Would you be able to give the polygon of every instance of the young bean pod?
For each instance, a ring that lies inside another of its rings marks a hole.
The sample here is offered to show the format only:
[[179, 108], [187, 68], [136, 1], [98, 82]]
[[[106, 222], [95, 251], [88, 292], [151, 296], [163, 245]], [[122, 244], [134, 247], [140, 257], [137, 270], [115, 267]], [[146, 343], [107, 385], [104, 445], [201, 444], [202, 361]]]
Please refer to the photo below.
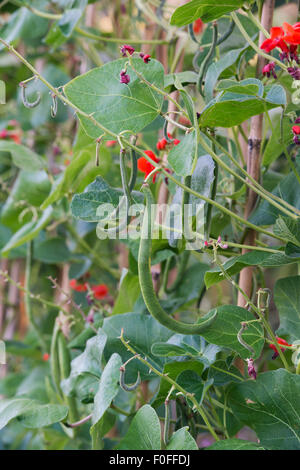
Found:
[[138, 259], [138, 268], [141, 290], [144, 301], [151, 315], [160, 323], [171, 330], [183, 334], [200, 334], [212, 324], [216, 318], [217, 312], [201, 318], [197, 323], [193, 324], [184, 323], [176, 320], [169, 316], [161, 306], [156, 296], [153, 286], [151, 271], [151, 238], [153, 221], [151, 211], [154, 201], [151, 191], [148, 185], [144, 184], [142, 190], [146, 198], [146, 210], [144, 216], [142, 228], [140, 245]]

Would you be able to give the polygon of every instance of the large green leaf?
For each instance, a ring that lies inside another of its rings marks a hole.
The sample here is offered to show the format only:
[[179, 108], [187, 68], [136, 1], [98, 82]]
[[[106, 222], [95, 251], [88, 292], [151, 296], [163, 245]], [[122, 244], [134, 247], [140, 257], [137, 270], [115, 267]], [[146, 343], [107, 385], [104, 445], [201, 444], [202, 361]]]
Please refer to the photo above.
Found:
[[243, 383], [230, 386], [229, 399], [228, 404], [241, 422], [250, 427], [256, 432], [262, 446], [267, 449], [282, 450], [300, 450], [300, 429], [299, 425], [300, 419], [300, 376], [291, 373], [282, 369], [259, 374], [257, 380], [249, 380]]
[[[127, 72], [130, 76], [130, 81], [128, 85], [120, 83], [120, 73], [128, 59], [125, 58], [110, 62], [99, 68], [93, 69], [85, 74], [74, 79], [63, 88], [69, 100], [81, 110], [89, 114], [93, 113], [94, 118], [107, 129], [118, 134], [123, 131], [139, 132], [156, 118], [161, 111], [163, 100], [163, 96], [152, 89], [136, 75], [128, 64]], [[164, 88], [164, 70], [161, 63], [153, 59], [147, 65], [141, 59], [133, 58], [132, 62], [134, 67], [146, 80], [160, 89]], [[94, 138], [98, 138], [102, 131], [85, 118], [77, 114], [87, 134]]]
[[98, 380], [101, 374], [102, 366], [101, 367], [102, 356], [106, 342], [107, 338], [106, 334], [100, 329], [97, 334], [97, 335], [87, 340], [86, 345], [84, 352], [71, 361], [71, 371], [70, 376], [66, 379], [61, 384], [65, 394], [68, 395], [74, 392], [77, 383], [79, 379], [83, 376], [87, 375], [96, 377]]
[[32, 428], [38, 428], [45, 427], [65, 419], [68, 413], [68, 409], [66, 406], [49, 404], [41, 405], [33, 400], [25, 398], [15, 398], [13, 399], [2, 399], [0, 403], [0, 429], [7, 425], [13, 418], [18, 418], [25, 427]]
[[[206, 341], [222, 347], [226, 347], [236, 352], [244, 359], [249, 358], [249, 350], [240, 344], [237, 338], [237, 335], [241, 328], [241, 322], [246, 322], [254, 319], [253, 314], [246, 309], [232, 305], [217, 307], [217, 317], [213, 324], [205, 331], [202, 334]], [[263, 327], [257, 322], [249, 323], [248, 327], [243, 334], [243, 340], [254, 349], [255, 353], [254, 358], [259, 357], [264, 344]]]
[[274, 299], [280, 315], [280, 325], [279, 330], [280, 334], [288, 334], [290, 341], [299, 340], [300, 338], [300, 276], [294, 276], [280, 279], [276, 282], [274, 290]]
[[[300, 186], [298, 181], [293, 172], [291, 172], [282, 179], [279, 183], [272, 191], [273, 194], [281, 198], [290, 204], [300, 210]], [[253, 215], [251, 215], [249, 220], [253, 223], [257, 225], [270, 225], [275, 222], [278, 215], [282, 215], [279, 209], [276, 208], [263, 198]]]
[[[190, 360], [186, 361], [180, 362], [173, 361], [175, 362], [170, 362], [165, 364], [163, 371], [164, 374], [176, 381], [177, 377], [183, 372], [188, 371], [192, 371], [200, 377], [204, 369], [204, 365], [200, 362], [195, 360]], [[161, 378], [160, 385], [158, 392], [154, 399], [152, 404], [155, 408], [162, 404], [167, 396], [171, 388], [171, 384], [163, 378]]]
[[[86, 188], [85, 192], [75, 195], [72, 200], [71, 209], [73, 217], [89, 222], [96, 222], [109, 216], [104, 210], [103, 214], [98, 212], [98, 208], [103, 204], [110, 204], [114, 207], [117, 207], [123, 195], [123, 191], [120, 189], [112, 188], [101, 176], [97, 176], [96, 180]], [[135, 201], [140, 201], [144, 198], [140, 193], [133, 191], [132, 195]]]
[[244, 440], [240, 439], [233, 438], [231, 439], [221, 440], [206, 448], [205, 450], [264, 450], [264, 448], [258, 444], [254, 442]]
[[120, 356], [115, 352], [110, 358], [103, 371], [100, 381], [98, 390], [95, 396], [94, 403], [93, 413], [92, 418], [93, 427], [98, 424], [103, 417], [108, 408], [120, 389], [119, 384], [120, 368], [122, 364], [122, 360]]
[[[277, 253], [271, 253], [254, 250], [250, 252], [230, 259], [224, 263], [223, 268], [230, 276], [233, 276], [241, 271], [246, 266], [276, 267], [285, 265], [297, 262], [300, 259], [291, 256], [287, 256], [284, 252], [280, 251]], [[207, 288], [211, 287], [211, 286], [224, 280], [225, 278], [220, 269], [221, 268], [216, 267], [205, 273], [204, 281]]]
[[276, 221], [274, 228], [274, 233], [280, 236], [285, 239], [289, 242], [299, 247], [300, 247], [300, 219], [295, 220], [288, 217], [284, 217], [280, 216]]
[[14, 165], [24, 170], [29, 171], [33, 171], [40, 170], [44, 168], [46, 162], [37, 154], [23, 145], [13, 142], [5, 140], [0, 140], [0, 163], [1, 161], [1, 151], [8, 152], [11, 154]]
[[168, 161], [171, 166], [174, 170], [177, 175], [183, 176], [190, 175], [192, 171], [193, 163], [196, 157], [196, 148], [197, 140], [196, 132], [192, 131], [184, 136], [180, 143], [171, 149], [168, 156]]
[[[274, 85], [263, 99], [259, 96], [255, 97], [246, 93], [244, 94], [227, 91], [221, 93], [204, 108], [201, 114], [199, 122], [201, 127], [231, 127], [240, 124], [251, 117], [280, 106], [285, 106], [286, 102], [286, 97], [284, 89], [278, 85]], [[245, 86], [245, 91], [248, 89]]]
[[225, 14], [238, 9], [243, 5], [244, 1], [240, 0], [220, 0], [217, 2], [214, 0], [192, 0], [186, 4], [181, 6], [175, 10], [171, 18], [171, 24], [178, 26], [183, 26], [191, 23], [197, 19], [201, 18], [203, 22], [209, 22], [215, 20], [219, 18]]
[[183, 427], [177, 431], [172, 435], [170, 440], [166, 448], [168, 450], [198, 450], [198, 447], [196, 442], [189, 432], [188, 431], [188, 427]]
[[2, 399], [0, 402], [0, 429], [6, 426], [10, 421], [33, 407], [34, 401], [26, 398], [26, 399], [19, 398], [17, 399]]
[[[126, 313], [119, 315], [115, 315], [104, 320], [102, 329], [107, 335], [107, 345], [105, 349], [105, 357], [109, 358], [112, 353], [117, 352], [120, 354], [124, 362], [133, 355], [124, 348], [119, 338], [123, 327], [125, 341], [129, 340], [131, 345], [137, 353], [147, 357], [158, 369], [162, 369], [166, 359], [161, 359], [154, 356], [151, 351], [151, 347], [154, 342], [167, 342], [173, 333], [159, 323], [151, 316], [146, 314], [132, 313]], [[148, 368], [136, 360], [130, 362], [126, 368], [126, 379], [128, 383], [135, 382], [138, 370], [142, 374], [142, 378], [149, 380], [153, 378], [153, 374], [149, 374]]]
[[[218, 79], [222, 72], [235, 63], [248, 46], [241, 48], [232, 50], [223, 55], [218, 61], [212, 63], [209, 67], [206, 74], [205, 78], [205, 82], [204, 89], [206, 102], [207, 102], [213, 99], [213, 92]], [[228, 87], [229, 83], [227, 83], [226, 91], [232, 91], [236, 93], [239, 92], [243, 94], [250, 94], [256, 95], [258, 91], [257, 88], [253, 88], [254, 92], [253, 93], [249, 93], [251, 87], [255, 82], [262, 83], [256, 79], [247, 79], [239, 82], [230, 81], [232, 89]], [[230, 80], [224, 80], [218, 85], [218, 90], [225, 90], [224, 85]], [[252, 84], [246, 87], [245, 84]]]
[[137, 413], [133, 419], [128, 431], [124, 438], [121, 441], [117, 448], [120, 450], [161, 450], [161, 432], [160, 423], [157, 415], [153, 408], [149, 405], [144, 405]]
[[40, 405], [36, 404], [32, 409], [21, 414], [18, 419], [24, 427], [36, 429], [52, 425], [63, 420], [67, 417], [68, 412], [68, 408], [67, 406], [51, 404], [44, 405]]

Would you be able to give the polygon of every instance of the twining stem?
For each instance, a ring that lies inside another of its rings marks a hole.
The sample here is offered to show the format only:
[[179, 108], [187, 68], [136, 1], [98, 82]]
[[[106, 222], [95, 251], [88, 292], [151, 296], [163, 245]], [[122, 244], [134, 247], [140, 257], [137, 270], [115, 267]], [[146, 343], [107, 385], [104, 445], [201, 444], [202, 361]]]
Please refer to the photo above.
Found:
[[127, 55], [130, 66], [135, 73], [140, 79], [143, 82], [150, 88], [152, 89], [166, 98], [170, 101], [188, 118], [188, 116], [186, 112], [178, 102], [169, 94], [155, 85], [153, 84], [143, 77], [143, 75], [137, 71], [132, 62], [132, 57], [128, 52]]
[[[215, 161], [227, 171], [241, 181], [260, 196], [268, 201], [272, 205], [280, 210], [290, 217], [295, 219], [299, 218], [296, 215], [282, 207], [282, 205], [288, 207], [297, 214], [300, 215], [300, 211], [299, 210], [280, 198], [279, 198], [266, 190], [246, 171], [222, 145], [218, 142], [216, 138], [205, 132], [205, 134], [221, 151], [227, 155], [232, 162], [247, 178], [247, 179], [244, 178], [229, 167], [221, 158], [216, 155], [217, 154], [210, 149], [210, 154]], [[203, 144], [201, 140], [201, 145], [205, 145], [207, 152], [209, 148], [203, 139]], [[281, 204], [276, 203], [273, 199], [279, 200]]]
[[175, 178], [163, 168], [162, 173], [166, 176], [176, 184], [186, 191], [198, 198], [203, 200], [208, 203], [213, 205], [223, 212], [239, 221], [242, 224], [247, 226], [252, 229], [283, 242], [287, 242], [284, 238], [255, 225], [231, 211], [217, 202], [201, 194], [186, 186]]
[[69, 312], [67, 312], [64, 308], [59, 305], [40, 297], [40, 294], [36, 295], [31, 293], [28, 289], [23, 287], [20, 283], [18, 283], [11, 278], [6, 271], [0, 271], [0, 276], [1, 276], [20, 290], [30, 297], [30, 299], [37, 301], [43, 305], [52, 308], [62, 311], [66, 316], [69, 316]]
[[[74, 29], [77, 33], [84, 37], [98, 41], [121, 44], [127, 43], [129, 41], [133, 44], [146, 44], [153, 45], [166, 44], [170, 44], [170, 40], [164, 40], [158, 39], [148, 40], [128, 38], [115, 38], [103, 36], [93, 33], [84, 30], [77, 25]], [[16, 1], [12, 3], [14, 3], [21, 7], [25, 7], [34, 14], [39, 17], [51, 20], [58, 20], [62, 18], [63, 14], [57, 14], [45, 12], [39, 10], [27, 4], [25, 4]]]
[[174, 380], [166, 374], [163, 373], [157, 369], [149, 362], [145, 359], [138, 355], [132, 346], [130, 346], [129, 341], [124, 340], [124, 332], [122, 328], [121, 332], [120, 339], [122, 343], [128, 351], [130, 351], [133, 355], [137, 355], [137, 359], [145, 365], [154, 373], [163, 379], [170, 383], [170, 385], [180, 392], [193, 403], [194, 407], [198, 412], [202, 418], [211, 434], [218, 442], [219, 438], [212, 427], [209, 421], [203, 408], [199, 404], [194, 395], [188, 392], [182, 387]]
[[42, 335], [37, 324], [36, 324], [32, 309], [31, 300], [30, 284], [31, 276], [32, 252], [32, 241], [29, 241], [27, 245], [26, 263], [25, 272], [25, 291], [24, 289], [25, 297], [25, 303], [27, 316], [30, 323], [33, 329], [36, 334], [40, 344], [43, 350], [47, 352], [47, 347]]
[[282, 352], [277, 340], [276, 336], [275, 336], [271, 327], [259, 308], [258, 309], [248, 296], [243, 290], [231, 277], [224, 268], [221, 262], [219, 261], [217, 253], [217, 248], [214, 244], [214, 260], [221, 271], [224, 277], [235, 287], [244, 298], [246, 302], [246, 305], [250, 306], [255, 313], [256, 313], [272, 340], [286, 370], [290, 370], [288, 364]]

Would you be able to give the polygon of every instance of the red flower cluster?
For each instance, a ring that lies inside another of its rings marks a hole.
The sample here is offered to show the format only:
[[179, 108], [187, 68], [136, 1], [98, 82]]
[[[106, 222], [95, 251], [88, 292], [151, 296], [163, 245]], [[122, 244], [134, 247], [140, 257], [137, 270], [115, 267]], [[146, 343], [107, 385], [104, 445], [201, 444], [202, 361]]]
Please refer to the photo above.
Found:
[[107, 141], [105, 145], [106, 145], [107, 149], [108, 148], [114, 147], [117, 143], [117, 141], [115, 140], [111, 140]]
[[204, 28], [204, 24], [202, 20], [200, 19], [202, 18], [198, 18], [195, 22], [194, 20], [193, 26], [193, 30], [195, 34], [200, 34], [202, 33]]
[[[91, 290], [95, 299], [100, 300], [106, 297], [108, 293], [108, 288], [106, 284], [98, 284], [100, 285], [91, 286]], [[72, 289], [78, 292], [87, 292], [89, 287], [87, 283], [78, 283], [77, 279], [72, 279], [69, 284]]]
[[[275, 345], [273, 344], [269, 344], [269, 346], [274, 352], [273, 356], [272, 357], [273, 360], [277, 358], [279, 354], [277, 350]], [[276, 337], [278, 344], [288, 346], [292, 346], [291, 344], [287, 343], [287, 341], [279, 337]], [[284, 351], [286, 349], [284, 348], [279, 348], [282, 350], [280, 351]]]
[[47, 362], [49, 360], [50, 356], [48, 353], [44, 353], [42, 359], [43, 357], [43, 361]]
[[[129, 55], [133, 55], [135, 51], [135, 50], [132, 46], [128, 45], [122, 45], [120, 49], [121, 53], [123, 57], [127, 57], [129, 53]], [[120, 83], [125, 84], [129, 84], [130, 82], [130, 77], [127, 73], [126, 68], [120, 71]], [[145, 64], [147, 64], [151, 61], [151, 57], [149, 54], [145, 54], [141, 52], [139, 54], [140, 58], [142, 58]]]
[[275, 27], [271, 28], [270, 33], [270, 37], [263, 42], [260, 47], [268, 53], [272, 51], [276, 47], [280, 48], [282, 52], [280, 56], [282, 60], [294, 60], [298, 63], [299, 61], [297, 53], [297, 47], [300, 43], [300, 22], [293, 25], [284, 22], [282, 27]]
[[[138, 169], [145, 174], [145, 180], [149, 174], [153, 171], [155, 167], [144, 157], [142, 157], [138, 159]], [[144, 153], [152, 160], [156, 163], [159, 163], [160, 160], [158, 159], [154, 153], [150, 150], [146, 150]], [[153, 176], [153, 183], [154, 183], [156, 179], [157, 174], [156, 172]]]
[[[168, 144], [170, 144], [170, 142], [168, 142], [166, 138], [163, 138], [157, 142], [156, 147], [158, 151], [164, 150]], [[181, 141], [178, 139], [173, 139], [171, 143], [175, 145], [178, 145]], [[168, 133], [169, 140], [170, 139], [172, 139], [172, 137], [170, 133]]]
[[299, 139], [300, 133], [300, 126], [297, 124], [300, 124], [300, 117], [299, 117], [295, 120], [295, 124], [292, 128], [292, 131], [294, 135], [294, 136], [293, 140], [295, 144], [300, 145], [300, 137]]
[[[9, 139], [13, 140], [16, 144], [21, 144], [20, 132], [16, 131], [18, 130], [11, 129], [13, 130], [8, 129], [4, 129], [0, 131], [0, 139]], [[17, 125], [17, 121], [10, 121], [8, 124], [8, 125], [13, 127]]]

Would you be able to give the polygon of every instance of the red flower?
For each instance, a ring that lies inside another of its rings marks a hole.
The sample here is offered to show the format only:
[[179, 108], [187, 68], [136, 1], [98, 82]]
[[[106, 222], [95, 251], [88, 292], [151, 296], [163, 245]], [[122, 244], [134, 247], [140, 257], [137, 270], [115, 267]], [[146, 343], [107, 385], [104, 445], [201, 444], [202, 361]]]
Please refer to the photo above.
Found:
[[[146, 158], [142, 157], [138, 159], [138, 168], [141, 172], [145, 173], [145, 179], [155, 168]], [[148, 150], [144, 152], [151, 159], [156, 163], [160, 162], [159, 161], [159, 160], [156, 156], [151, 150]], [[155, 181], [156, 177], [157, 173], [156, 172], [153, 176], [153, 184]]]
[[[273, 356], [272, 357], [273, 360], [277, 358], [279, 354], [275, 345], [273, 344], [269, 344], [269, 346], [274, 352]], [[291, 344], [287, 343], [287, 341], [279, 337], [276, 337], [278, 344], [288, 346], [292, 346]], [[285, 349], [280, 347], [281, 351], [284, 351]]]
[[48, 361], [50, 357], [51, 356], [47, 353], [44, 353], [43, 356], [43, 361]]
[[69, 284], [72, 289], [78, 292], [86, 292], [88, 288], [86, 283], [82, 284], [78, 283], [76, 279], [71, 279], [73, 280], [70, 280]]
[[168, 143], [166, 139], [164, 138], [162, 139], [159, 141], [158, 141], [156, 145], [157, 149], [158, 150], [160, 151], [165, 149], [165, 148]]
[[201, 18], [198, 18], [193, 24], [193, 30], [195, 34], [201, 34], [203, 30], [204, 26], [203, 21], [202, 22]]
[[3, 139], [8, 138], [14, 140], [14, 141], [16, 144], [20, 144], [21, 143], [21, 139], [19, 133], [6, 130], [7, 129], [2, 129], [4, 130], [0, 131], [0, 139], [3, 138]]
[[300, 24], [298, 23], [297, 23], [293, 26], [287, 23], [283, 23], [283, 27], [285, 34], [283, 39], [290, 44], [295, 45], [299, 45], [300, 43]]
[[146, 64], [150, 62], [151, 58], [152, 57], [148, 54], [139, 53], [141, 54], [139, 54], [140, 56]]
[[117, 143], [117, 141], [115, 140], [110, 140], [106, 142], [106, 146], [107, 148], [114, 147]]
[[95, 299], [99, 300], [104, 298], [107, 296], [108, 292], [108, 287], [104, 284], [98, 284], [100, 285], [92, 286], [93, 296], [94, 294]]
[[178, 139], [174, 139], [173, 143], [175, 146], [179, 144], [181, 141]]
[[283, 39], [285, 39], [284, 35], [284, 31], [282, 27], [275, 27], [271, 28], [270, 33], [271, 37], [267, 39], [261, 44], [260, 48], [265, 50], [268, 53], [274, 49], [274, 48], [279, 47], [282, 51], [287, 52], [289, 51], [288, 47], [286, 44]]
[[296, 125], [292, 127], [292, 130], [295, 135], [300, 135], [300, 126], [298, 125]]
[[121, 52], [122, 56], [126, 57], [127, 55], [127, 51], [131, 56], [135, 51], [135, 50], [132, 46], [128, 45], [124, 44], [126, 45], [121, 46]]

